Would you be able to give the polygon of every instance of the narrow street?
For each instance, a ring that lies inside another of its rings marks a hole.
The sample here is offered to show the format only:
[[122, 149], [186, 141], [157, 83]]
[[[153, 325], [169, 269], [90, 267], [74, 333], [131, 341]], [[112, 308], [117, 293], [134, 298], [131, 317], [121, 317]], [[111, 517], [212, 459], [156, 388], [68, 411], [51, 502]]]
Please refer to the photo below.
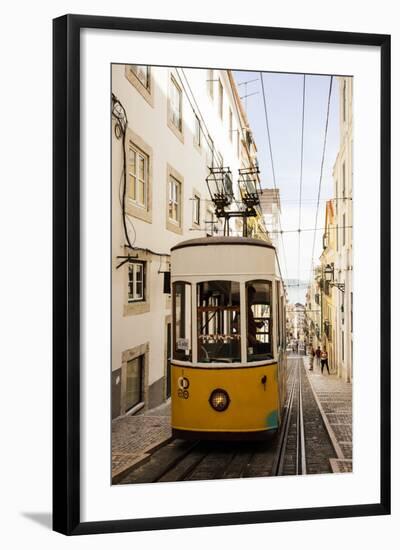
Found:
[[[288, 398], [285, 409], [285, 414], [280, 432], [260, 442], [186, 441], [168, 438], [154, 446], [153, 450], [147, 448], [147, 454], [113, 478], [113, 483], [121, 484], [165, 482], [172, 481], [260, 477], [279, 475], [316, 474], [351, 471], [351, 456], [348, 451], [351, 447], [351, 385], [346, 392], [346, 384], [332, 376], [309, 371], [307, 357], [292, 354], [288, 359]], [[159, 429], [158, 416], [149, 415], [153, 422], [153, 430]], [[143, 421], [144, 417], [137, 416], [137, 422]], [[168, 417], [164, 416], [162, 421], [166, 422]]]

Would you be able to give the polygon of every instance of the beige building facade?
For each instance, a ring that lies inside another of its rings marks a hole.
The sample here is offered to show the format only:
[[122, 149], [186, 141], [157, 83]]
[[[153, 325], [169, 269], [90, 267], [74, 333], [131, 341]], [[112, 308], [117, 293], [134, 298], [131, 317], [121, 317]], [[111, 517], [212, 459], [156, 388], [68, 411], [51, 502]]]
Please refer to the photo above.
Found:
[[352, 380], [353, 372], [352, 366], [353, 350], [353, 238], [353, 106], [353, 77], [339, 77], [340, 105], [340, 147], [333, 173], [335, 193], [336, 243], [336, 252], [334, 276], [334, 282], [340, 286], [333, 286], [334, 298], [336, 309], [336, 324], [335, 345], [337, 352], [337, 367], [339, 376], [349, 382]]

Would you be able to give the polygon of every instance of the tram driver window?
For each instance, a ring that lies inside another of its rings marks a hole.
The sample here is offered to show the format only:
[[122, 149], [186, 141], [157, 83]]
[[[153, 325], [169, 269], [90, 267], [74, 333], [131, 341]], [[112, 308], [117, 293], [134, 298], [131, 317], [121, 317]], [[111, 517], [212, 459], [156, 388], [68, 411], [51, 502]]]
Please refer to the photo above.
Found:
[[174, 313], [173, 334], [173, 358], [184, 361], [191, 361], [191, 304], [191, 286], [189, 283], [181, 282], [175, 282], [173, 285], [173, 309]]
[[249, 281], [246, 285], [247, 323], [247, 361], [257, 361], [267, 359], [273, 358], [272, 339], [272, 318], [271, 314], [272, 308], [272, 286], [271, 282], [265, 281]]
[[230, 363], [241, 361], [240, 340], [240, 286], [238, 282], [228, 281], [208, 281], [197, 284], [197, 325], [198, 347], [198, 361], [203, 363], [214, 362]]

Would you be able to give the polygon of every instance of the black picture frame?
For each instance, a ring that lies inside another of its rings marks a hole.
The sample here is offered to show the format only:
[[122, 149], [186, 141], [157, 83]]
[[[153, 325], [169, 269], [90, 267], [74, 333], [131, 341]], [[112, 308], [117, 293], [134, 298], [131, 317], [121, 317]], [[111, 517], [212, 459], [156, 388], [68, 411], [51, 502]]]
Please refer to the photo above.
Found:
[[[53, 530], [70, 535], [244, 524], [379, 515], [390, 514], [390, 231], [390, 36], [386, 35], [238, 25], [79, 15], [66, 15], [53, 20], [53, 201], [53, 275], [54, 279], [53, 296], [54, 311], [53, 316]], [[90, 522], [81, 522], [80, 515], [80, 236], [80, 31], [84, 28], [246, 38], [369, 46], [378, 46], [381, 52], [381, 97], [380, 176], [381, 220], [380, 311], [381, 343], [380, 394], [381, 410], [380, 473], [381, 493], [379, 502], [369, 504], [229, 513]]]

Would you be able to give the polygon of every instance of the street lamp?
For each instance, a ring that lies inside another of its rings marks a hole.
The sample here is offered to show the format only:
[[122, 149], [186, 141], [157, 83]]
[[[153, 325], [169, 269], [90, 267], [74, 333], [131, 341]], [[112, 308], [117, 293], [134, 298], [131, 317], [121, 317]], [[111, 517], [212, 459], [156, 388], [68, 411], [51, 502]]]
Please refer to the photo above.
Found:
[[340, 290], [342, 292], [346, 291], [345, 290], [345, 285], [344, 283], [336, 282], [334, 280], [334, 265], [332, 262], [331, 264], [327, 264], [324, 269], [324, 276], [325, 280], [330, 286], [334, 286]]

